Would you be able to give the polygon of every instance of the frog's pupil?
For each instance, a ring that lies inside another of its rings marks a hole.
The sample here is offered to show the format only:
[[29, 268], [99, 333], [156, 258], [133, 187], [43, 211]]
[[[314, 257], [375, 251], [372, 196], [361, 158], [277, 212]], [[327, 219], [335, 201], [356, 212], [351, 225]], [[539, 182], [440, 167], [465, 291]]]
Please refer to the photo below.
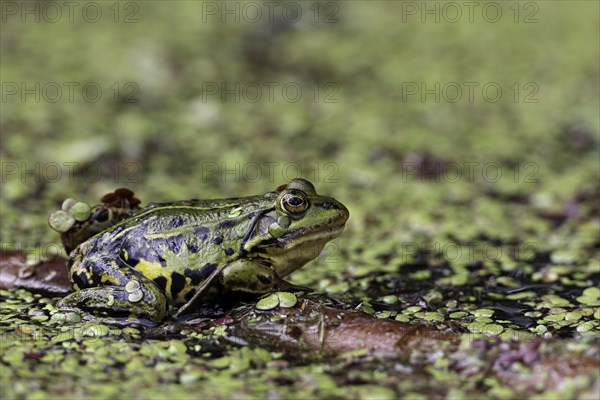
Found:
[[288, 203], [293, 206], [298, 206], [302, 204], [303, 202], [303, 200], [299, 197], [292, 197], [292, 198], [288, 200]]

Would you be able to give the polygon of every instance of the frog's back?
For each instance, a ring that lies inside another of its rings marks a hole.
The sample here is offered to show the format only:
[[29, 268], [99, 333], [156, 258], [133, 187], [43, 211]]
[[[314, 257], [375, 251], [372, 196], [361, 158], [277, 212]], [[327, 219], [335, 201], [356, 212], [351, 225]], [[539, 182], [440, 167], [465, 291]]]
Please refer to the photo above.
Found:
[[166, 295], [170, 303], [182, 303], [189, 299], [195, 290], [223, 263], [236, 257], [238, 253], [236, 244], [238, 240], [232, 233], [232, 225], [224, 218], [229, 211], [221, 208], [207, 209], [188, 206], [176, 205], [172, 206], [150, 208], [105, 232], [98, 237], [93, 247], [96, 252], [109, 252], [116, 256], [124, 268], [133, 268], [156, 283]]

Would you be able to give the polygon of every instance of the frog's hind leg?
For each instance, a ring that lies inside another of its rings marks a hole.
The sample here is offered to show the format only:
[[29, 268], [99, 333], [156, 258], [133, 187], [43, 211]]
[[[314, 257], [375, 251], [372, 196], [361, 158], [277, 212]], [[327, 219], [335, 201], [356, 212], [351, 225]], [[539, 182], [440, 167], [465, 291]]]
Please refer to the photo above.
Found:
[[79, 263], [81, 267], [75, 266], [71, 268], [73, 282], [80, 290], [69, 295], [59, 301], [58, 307], [76, 307], [91, 311], [105, 311], [110, 313], [127, 314], [139, 318], [145, 318], [157, 322], [165, 318], [167, 303], [165, 296], [159, 287], [152, 281], [126, 265], [120, 265], [118, 261], [113, 259], [99, 258], [95, 260], [86, 260]]

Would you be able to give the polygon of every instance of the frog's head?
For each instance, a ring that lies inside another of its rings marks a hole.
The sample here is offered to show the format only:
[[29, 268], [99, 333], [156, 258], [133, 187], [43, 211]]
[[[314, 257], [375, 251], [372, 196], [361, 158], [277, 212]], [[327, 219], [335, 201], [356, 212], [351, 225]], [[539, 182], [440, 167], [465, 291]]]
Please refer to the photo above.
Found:
[[335, 199], [317, 194], [314, 186], [309, 181], [302, 179], [293, 179], [287, 185], [283, 185], [265, 195], [272, 207], [258, 222], [256, 235], [244, 244], [244, 248], [248, 253], [268, 260], [280, 277], [287, 275], [318, 256], [327, 242], [339, 236], [343, 230], [349, 215], [347, 208]]

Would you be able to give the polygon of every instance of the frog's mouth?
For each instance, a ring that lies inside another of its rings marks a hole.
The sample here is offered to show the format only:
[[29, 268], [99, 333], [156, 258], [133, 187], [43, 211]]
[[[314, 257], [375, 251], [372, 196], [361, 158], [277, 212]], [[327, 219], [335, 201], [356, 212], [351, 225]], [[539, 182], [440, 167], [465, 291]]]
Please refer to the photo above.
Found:
[[318, 230], [302, 229], [297, 230], [287, 233], [277, 240], [277, 246], [283, 248], [288, 249], [302, 246], [311, 242], [327, 242], [339, 236], [343, 231], [345, 227], [345, 223], [334, 226], [329, 226]]
[[331, 226], [317, 230], [313, 230], [309, 228], [298, 229], [293, 231], [288, 232], [278, 239], [269, 235], [268, 239], [263, 238], [260, 242], [256, 244], [256, 248], [271, 251], [278, 251], [280, 252], [292, 249], [310, 246], [320, 243], [324, 244], [340, 235], [344, 229], [345, 224], [335, 226]]

